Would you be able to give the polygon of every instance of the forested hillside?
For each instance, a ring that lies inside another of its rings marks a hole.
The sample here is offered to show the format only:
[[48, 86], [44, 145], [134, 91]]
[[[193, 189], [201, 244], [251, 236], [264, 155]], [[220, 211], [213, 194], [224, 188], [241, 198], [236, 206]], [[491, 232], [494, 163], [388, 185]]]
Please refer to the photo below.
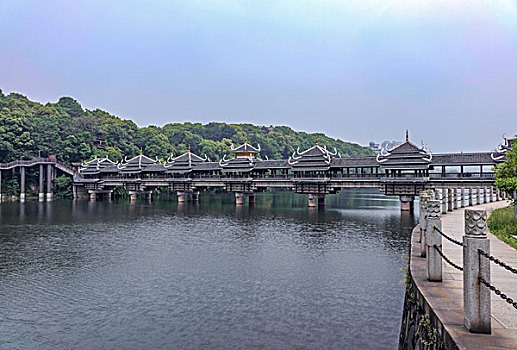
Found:
[[161, 127], [155, 126], [139, 127], [132, 121], [119, 118], [101, 110], [84, 110], [77, 101], [69, 97], [61, 97], [57, 103], [40, 104], [14, 92], [5, 96], [0, 89], [0, 162], [35, 157], [41, 149], [42, 156], [55, 154], [59, 160], [70, 163], [88, 160], [95, 156], [109, 155], [110, 159], [118, 161], [124, 156], [130, 157], [139, 154], [141, 148], [147, 156], [164, 159], [172, 153], [179, 154], [185, 152], [190, 144], [192, 152], [217, 160], [230, 153], [230, 144], [242, 144], [247, 136], [249, 142], [255, 145], [259, 142], [262, 148], [261, 157], [267, 156], [271, 159], [287, 158], [298, 147], [303, 150], [313, 145], [318, 136], [320, 144], [325, 144], [331, 151], [334, 147], [344, 156], [360, 156], [373, 154], [369, 149], [356, 144], [334, 139], [321, 134], [310, 134], [303, 132], [297, 132], [286, 126], [258, 126], [250, 124], [201, 123], [171, 123]]

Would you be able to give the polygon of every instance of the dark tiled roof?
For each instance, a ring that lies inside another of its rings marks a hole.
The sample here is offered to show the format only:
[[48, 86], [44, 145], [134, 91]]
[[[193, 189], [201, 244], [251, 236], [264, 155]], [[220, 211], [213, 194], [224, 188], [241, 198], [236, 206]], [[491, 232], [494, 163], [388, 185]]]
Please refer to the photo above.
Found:
[[316, 145], [303, 152], [299, 152], [297, 149], [297, 156], [294, 156], [289, 159], [289, 163], [294, 171], [321, 171], [328, 170], [332, 161], [333, 157], [337, 152], [331, 153], [325, 148], [318, 145]]
[[102, 170], [107, 167], [117, 166], [116, 165], [116, 163], [110, 160], [106, 157], [107, 158], [96, 158], [83, 164], [80, 170], [81, 174], [87, 175], [92, 174], [97, 174]]
[[195, 154], [189, 151], [171, 160], [169, 159], [165, 165], [165, 167], [169, 173], [185, 173], [191, 171], [193, 167], [204, 162], [206, 160]]
[[149, 166], [157, 163], [157, 161], [150, 158], [142, 154], [127, 160], [123, 163], [119, 164], [118, 168], [119, 168], [122, 173], [136, 173], [142, 171]]
[[496, 163], [491, 157], [491, 153], [487, 152], [481, 153], [462, 153], [440, 154], [434, 154], [430, 165], [434, 165], [438, 166], [443, 165], [495, 165]]
[[414, 170], [427, 169], [429, 165], [431, 157], [431, 154], [407, 140], [406, 141], [395, 147], [387, 151], [387, 154], [378, 156], [378, 162], [382, 169], [400, 169], [402, 168]]
[[274, 168], [279, 169], [279, 168], [283, 169], [290, 168], [290, 165], [288, 164], [288, 160], [257, 160], [255, 164], [254, 169], [272, 169]]
[[376, 157], [346, 157], [342, 158], [332, 158], [331, 168], [340, 167], [351, 167], [349, 168], [358, 167], [375, 167], [379, 165], [377, 161], [376, 162]]
[[246, 157], [237, 157], [224, 162], [222, 160], [220, 163], [223, 172], [248, 172], [252, 170], [256, 161], [252, 158]]
[[259, 148], [256, 148], [246, 142], [242, 145], [237, 147], [238, 148], [233, 148], [233, 145], [232, 148], [232, 152], [237, 153], [255, 153], [255, 154], [260, 152], [260, 145]]

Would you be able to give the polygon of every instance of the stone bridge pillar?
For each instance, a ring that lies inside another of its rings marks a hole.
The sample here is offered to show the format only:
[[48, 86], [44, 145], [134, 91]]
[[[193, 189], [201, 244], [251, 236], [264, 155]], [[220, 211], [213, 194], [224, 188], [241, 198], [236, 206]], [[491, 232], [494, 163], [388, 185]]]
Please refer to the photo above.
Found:
[[186, 198], [185, 197], [185, 192], [179, 191], [177, 193], [177, 197], [178, 203], [184, 203]]
[[449, 212], [453, 211], [453, 193], [451, 188], [448, 188], [447, 190], [448, 200], [447, 211]]
[[441, 191], [441, 210], [442, 214], [448, 213], [447, 212], [447, 190], [446, 188], [442, 188]]
[[255, 194], [253, 193], [251, 194], [250, 194], [248, 198], [249, 200], [249, 204], [250, 206], [254, 206], [255, 204]]
[[311, 194], [309, 194], [308, 197], [308, 207], [317, 207], [317, 197]]
[[464, 325], [469, 332], [478, 333], [491, 333], [491, 291], [479, 282], [480, 277], [490, 283], [490, 261], [480, 256], [479, 249], [490, 254], [490, 242], [487, 237], [488, 229], [486, 225], [487, 216], [487, 212], [483, 210], [465, 209], [465, 234], [463, 237], [463, 264], [464, 270], [463, 277], [464, 299]]
[[45, 165], [41, 164], [39, 166], [39, 178], [38, 195], [38, 199], [39, 201], [43, 201], [45, 199], [44, 190], [44, 166]]
[[25, 201], [25, 180], [26, 170], [24, 166], [21, 166], [20, 169], [20, 201], [23, 202]]
[[91, 190], [90, 189], [89, 194], [90, 201], [96, 201], [97, 197], [97, 193], [93, 190]]
[[435, 230], [437, 229], [441, 230], [442, 228], [440, 217], [440, 202], [436, 200], [429, 200], [427, 204], [426, 217], [426, 223], [427, 221], [426, 229], [427, 233], [426, 244], [427, 255], [426, 264], [427, 279], [430, 281], [442, 281], [442, 259], [434, 246], [436, 245], [441, 252], [442, 248], [442, 236]]
[[414, 197], [410, 196], [400, 196], [401, 210], [402, 211], [409, 211], [413, 210], [414, 206]]
[[131, 202], [136, 202], [136, 201], [138, 197], [138, 192], [136, 191], [129, 191], [130, 201]]
[[48, 164], [47, 167], [47, 191], [46, 198], [47, 196], [47, 201], [51, 201], [53, 198], [52, 187], [53, 173], [53, 169], [51, 164]]
[[192, 193], [192, 199], [194, 202], [198, 202], [199, 200], [199, 195], [200, 195], [199, 191], [196, 191]]
[[240, 206], [244, 204], [244, 193], [240, 192], [235, 192], [236, 205]]

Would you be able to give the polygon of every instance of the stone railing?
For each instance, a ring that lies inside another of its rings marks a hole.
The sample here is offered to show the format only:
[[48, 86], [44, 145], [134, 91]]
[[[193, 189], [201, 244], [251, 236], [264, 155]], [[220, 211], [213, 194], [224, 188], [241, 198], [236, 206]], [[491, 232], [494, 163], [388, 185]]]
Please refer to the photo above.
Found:
[[[491, 284], [490, 265], [491, 261], [516, 275], [517, 279], [517, 270], [509, 265], [490, 255], [490, 241], [488, 237], [487, 218], [488, 216], [486, 210], [472, 209], [465, 209], [465, 216], [464, 221], [465, 231], [462, 241], [456, 240], [442, 231], [441, 214], [441, 201], [435, 199], [436, 193], [425, 191], [420, 194], [420, 214], [419, 219], [420, 233], [419, 237], [420, 247], [420, 255], [426, 259], [426, 277], [428, 281], [442, 282], [442, 260], [463, 273], [464, 326], [470, 333], [491, 333], [491, 291], [517, 309], [517, 301], [515, 301]], [[456, 265], [443, 251], [442, 242], [443, 238], [458, 246], [463, 247], [463, 266]]]

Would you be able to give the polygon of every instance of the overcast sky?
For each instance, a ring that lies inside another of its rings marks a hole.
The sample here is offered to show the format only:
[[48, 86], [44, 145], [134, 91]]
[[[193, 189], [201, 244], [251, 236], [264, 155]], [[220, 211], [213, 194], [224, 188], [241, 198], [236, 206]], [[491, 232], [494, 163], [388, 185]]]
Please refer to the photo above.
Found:
[[120, 0], [57, 1], [0, 0], [0, 88], [4, 93], [18, 92], [40, 102], [55, 101], [62, 96], [72, 96], [88, 109], [101, 108], [123, 118], [133, 119], [140, 126], [186, 121], [199, 122], [221, 121], [236, 123], [247, 122], [264, 125], [287, 125], [297, 130], [321, 133], [366, 145], [370, 141], [403, 140], [406, 128], [410, 128], [410, 138], [418, 144], [423, 139], [434, 152], [485, 151], [495, 148], [504, 134], [517, 134], [517, 4], [515, 0], [423, 1], [413, 0], [346, 0], [176, 1], [144, 1]]

